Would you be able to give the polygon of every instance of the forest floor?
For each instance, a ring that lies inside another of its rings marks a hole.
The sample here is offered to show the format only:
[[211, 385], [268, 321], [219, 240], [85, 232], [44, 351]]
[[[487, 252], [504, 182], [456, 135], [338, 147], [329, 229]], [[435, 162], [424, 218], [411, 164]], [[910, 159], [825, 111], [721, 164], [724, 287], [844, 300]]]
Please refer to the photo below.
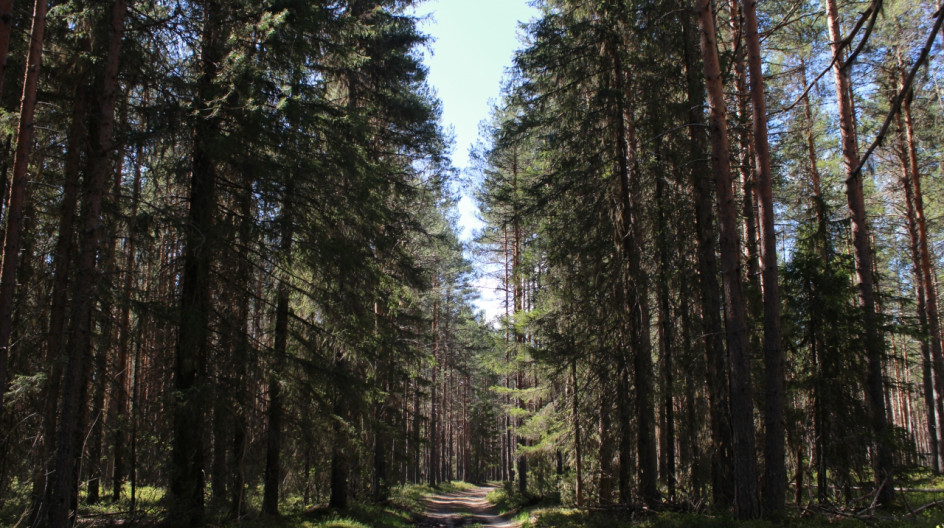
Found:
[[495, 491], [495, 487], [488, 486], [447, 493], [430, 495], [425, 499], [428, 509], [423, 520], [417, 525], [426, 528], [480, 527], [485, 528], [519, 528], [519, 524], [505, 517], [498, 515], [497, 510], [487, 499], [488, 494]]

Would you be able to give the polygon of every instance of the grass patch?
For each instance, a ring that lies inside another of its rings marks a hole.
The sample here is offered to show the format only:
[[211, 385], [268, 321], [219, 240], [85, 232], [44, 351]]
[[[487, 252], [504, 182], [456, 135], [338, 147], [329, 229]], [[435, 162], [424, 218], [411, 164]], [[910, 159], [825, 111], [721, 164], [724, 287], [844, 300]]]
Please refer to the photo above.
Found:
[[539, 506], [549, 506], [556, 502], [552, 499], [536, 496], [528, 494], [522, 495], [514, 484], [510, 482], [503, 482], [495, 489], [487, 494], [486, 498], [498, 511], [500, 515], [516, 514], [522, 511], [535, 508]]

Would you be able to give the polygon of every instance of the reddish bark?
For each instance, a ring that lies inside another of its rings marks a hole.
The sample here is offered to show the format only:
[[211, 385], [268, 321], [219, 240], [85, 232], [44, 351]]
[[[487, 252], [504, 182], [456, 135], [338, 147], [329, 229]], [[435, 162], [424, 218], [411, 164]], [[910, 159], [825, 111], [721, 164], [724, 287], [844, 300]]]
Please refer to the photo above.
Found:
[[753, 418], [753, 398], [750, 371], [750, 358], [746, 322], [746, 305], [741, 283], [737, 215], [733, 193], [729, 146], [725, 116], [726, 110], [716, 39], [715, 23], [709, 0], [695, 0], [701, 31], [701, 46], [710, 113], [709, 118], [709, 134], [712, 150], [712, 166], [715, 178], [720, 230], [719, 241], [725, 304], [725, 332], [729, 358], [731, 418], [733, 441], [735, 516], [740, 519], [756, 518], [760, 513], [757, 497]]
[[0, 95], [2, 95], [3, 82], [5, 77], [10, 41], [12, 31], [13, 13], [13, 0], [0, 0]]
[[90, 135], [91, 145], [85, 183], [77, 276], [70, 327], [70, 337], [67, 349], [69, 375], [63, 379], [63, 390], [60, 406], [60, 424], [57, 431], [57, 447], [52, 500], [50, 504], [49, 523], [50, 528], [65, 528], [73, 524], [76, 512], [72, 510], [77, 494], [76, 483], [73, 479], [80, 455], [80, 435], [84, 412], [84, 401], [92, 348], [92, 320], [100, 271], [96, 263], [100, 243], [102, 206], [112, 151], [120, 47], [124, 31], [126, 0], [116, 0], [113, 4], [109, 28], [110, 32], [101, 84], [101, 97]]
[[785, 505], [786, 481], [785, 454], [785, 426], [784, 361], [781, 343], [779, 282], [775, 232], [765, 92], [755, 0], [741, 0], [743, 4], [753, 115], [753, 133], [760, 233], [761, 275], [764, 312], [765, 411], [764, 415], [765, 441], [764, 509], [766, 514], [779, 517]]
[[13, 318], [14, 298], [19, 254], [21, 249], [28, 167], [33, 137], [35, 112], [39, 74], [42, 60], [44, 35], [48, 0], [35, 0], [29, 48], [21, 99], [16, 148], [14, 156], [13, 173], [7, 203], [7, 218], [4, 242], [2, 268], [0, 272], [0, 416], [3, 408], [3, 394], [6, 390], [7, 374]]
[[879, 501], [887, 504], [892, 498], [892, 461], [884, 395], [884, 377], [882, 362], [885, 348], [884, 337], [879, 327], [876, 313], [874, 280], [872, 274], [872, 251], [869, 239], [861, 171], [857, 170], [860, 163], [852, 101], [848, 65], [844, 69], [841, 57], [841, 32], [837, 5], [835, 0], [827, 0], [827, 20], [834, 57], [834, 69], [846, 180], [848, 205], [852, 226], [854, 258], [859, 303], [865, 333], [863, 345], [867, 356], [868, 377], [866, 391], [870, 412], [875, 449], [873, 456], [874, 484], [877, 490], [881, 489]]

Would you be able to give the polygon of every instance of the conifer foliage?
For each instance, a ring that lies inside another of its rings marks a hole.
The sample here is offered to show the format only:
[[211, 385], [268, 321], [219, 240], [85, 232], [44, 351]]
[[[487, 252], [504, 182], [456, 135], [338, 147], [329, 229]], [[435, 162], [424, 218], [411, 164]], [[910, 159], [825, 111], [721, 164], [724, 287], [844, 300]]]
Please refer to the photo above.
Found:
[[[869, 489], [873, 504], [893, 504], [896, 473], [913, 464], [940, 469], [940, 401], [935, 302], [941, 259], [926, 264], [920, 208], [941, 200], [920, 190], [922, 175], [940, 170], [939, 119], [940, 47], [935, 43], [944, 13], [931, 2], [912, 12], [896, 1], [862, 3], [861, 8], [809, 2], [774, 3], [658, 0], [544, 0], [516, 59], [503, 100], [494, 113], [482, 155], [483, 205], [489, 225], [482, 239], [506, 270], [502, 281], [508, 291], [507, 335], [524, 337], [525, 351], [510, 337], [508, 371], [527, 372], [526, 385], [510, 382], [517, 404], [505, 449], [527, 453], [533, 467], [543, 454], [523, 446], [554, 441], [565, 446], [557, 455], [571, 471], [556, 487], [578, 505], [658, 506], [703, 503], [741, 519], [783, 516], [787, 502], [853, 505], [854, 490]], [[910, 131], [909, 101], [924, 105], [925, 143]], [[526, 481], [504, 457], [501, 475]], [[545, 425], [551, 411], [560, 426]]]
[[[505, 481], [525, 501], [541, 495], [573, 506], [618, 512], [689, 509], [748, 519], [787, 516], [789, 502], [807, 510], [893, 506], [906, 469], [944, 467], [944, 347], [941, 316], [944, 93], [940, 4], [925, 0], [756, 2], [746, 0], [536, 0], [542, 14], [527, 25], [501, 100], [487, 120], [473, 173], [485, 226], [472, 246], [458, 238], [457, 180], [422, 57], [427, 42], [410, 0], [85, 0], [0, 1], [0, 231], [0, 525], [71, 527], [105, 501], [119, 521], [194, 527], [306, 510], [314, 504], [341, 511], [363, 502], [386, 503], [399, 484]], [[503, 312], [489, 322], [475, 306], [476, 286], [498, 290]]]

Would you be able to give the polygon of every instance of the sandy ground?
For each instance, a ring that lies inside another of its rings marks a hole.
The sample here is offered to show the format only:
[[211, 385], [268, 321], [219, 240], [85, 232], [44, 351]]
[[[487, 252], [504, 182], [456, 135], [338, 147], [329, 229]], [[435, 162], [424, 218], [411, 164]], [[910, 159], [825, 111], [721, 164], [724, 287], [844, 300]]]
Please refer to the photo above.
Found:
[[426, 499], [428, 510], [426, 518], [418, 526], [426, 528], [448, 528], [478, 525], [484, 528], [519, 528], [518, 524], [498, 515], [493, 507], [486, 499], [486, 495], [495, 488], [489, 487], [481, 487], [471, 490], [431, 496]]

